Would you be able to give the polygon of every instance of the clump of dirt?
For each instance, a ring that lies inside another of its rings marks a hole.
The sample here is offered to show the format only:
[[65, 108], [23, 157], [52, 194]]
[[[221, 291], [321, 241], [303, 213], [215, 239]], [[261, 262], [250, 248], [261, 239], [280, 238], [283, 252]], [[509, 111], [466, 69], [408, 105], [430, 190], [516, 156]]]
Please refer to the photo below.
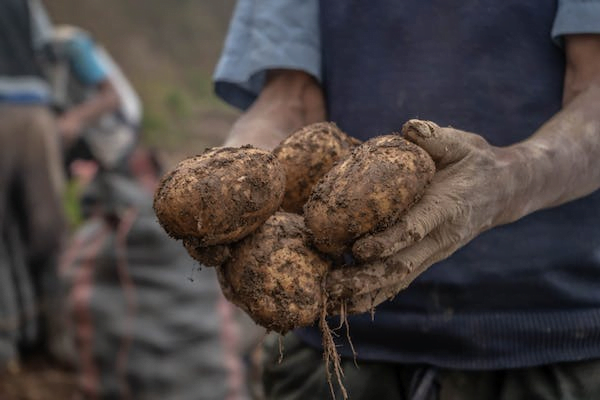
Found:
[[67, 400], [72, 399], [76, 391], [77, 381], [75, 372], [61, 367], [42, 357], [34, 357], [36, 358], [27, 359], [20, 363], [11, 363], [5, 371], [0, 371], [0, 400]]

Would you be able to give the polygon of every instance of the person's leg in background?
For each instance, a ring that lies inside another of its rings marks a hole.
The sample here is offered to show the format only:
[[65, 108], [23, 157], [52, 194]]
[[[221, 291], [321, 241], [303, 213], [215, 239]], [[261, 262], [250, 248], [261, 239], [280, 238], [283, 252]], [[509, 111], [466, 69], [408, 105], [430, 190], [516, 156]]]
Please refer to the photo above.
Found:
[[11, 245], [14, 241], [12, 237], [14, 230], [14, 220], [9, 221], [8, 217], [15, 213], [9, 208], [13, 206], [12, 194], [15, 181], [15, 176], [21, 143], [17, 143], [20, 138], [16, 136], [20, 131], [21, 117], [15, 113], [16, 107], [0, 104], [0, 237], [0, 370], [14, 363], [18, 356], [17, 347], [19, 339], [19, 316], [20, 312], [17, 289], [14, 278], [14, 262], [16, 249]]
[[[4, 134], [4, 143], [12, 158], [9, 179], [9, 203], [19, 232], [23, 265], [18, 267], [13, 261], [13, 284], [17, 291], [21, 308], [19, 317], [28, 337], [25, 348], [33, 341], [46, 347], [51, 344], [58, 328], [51, 318], [63, 312], [58, 303], [60, 296], [56, 271], [57, 261], [66, 230], [62, 201], [64, 183], [60, 146], [55, 119], [48, 108], [44, 106], [25, 105], [27, 106], [8, 106], [6, 110], [12, 123]], [[38, 332], [38, 321], [42, 329]]]
[[26, 206], [32, 216], [27, 225], [30, 233], [30, 267], [34, 280], [40, 308], [41, 335], [41, 345], [55, 360], [68, 365], [73, 365], [75, 356], [73, 345], [64, 325], [64, 319], [66, 315], [66, 296], [59, 280], [58, 271], [59, 258], [66, 244], [67, 236], [67, 222], [64, 204], [66, 172], [63, 161], [64, 155], [54, 115], [45, 107], [39, 107], [34, 111], [29, 123], [29, 144], [23, 166], [24, 176], [23, 192]]

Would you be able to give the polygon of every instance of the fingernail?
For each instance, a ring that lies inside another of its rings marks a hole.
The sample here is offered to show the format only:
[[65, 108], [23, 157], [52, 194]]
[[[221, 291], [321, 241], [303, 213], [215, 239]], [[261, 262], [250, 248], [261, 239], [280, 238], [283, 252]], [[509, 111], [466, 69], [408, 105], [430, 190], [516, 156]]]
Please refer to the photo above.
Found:
[[370, 261], [378, 257], [382, 253], [383, 249], [383, 245], [379, 242], [375, 240], [362, 240], [356, 242], [353, 246], [352, 252], [356, 258], [363, 262]]
[[423, 138], [428, 138], [432, 136], [434, 132], [438, 127], [436, 124], [430, 121], [427, 121], [415, 119], [411, 119], [405, 123], [402, 129], [402, 134], [406, 135], [413, 132], [419, 136]]

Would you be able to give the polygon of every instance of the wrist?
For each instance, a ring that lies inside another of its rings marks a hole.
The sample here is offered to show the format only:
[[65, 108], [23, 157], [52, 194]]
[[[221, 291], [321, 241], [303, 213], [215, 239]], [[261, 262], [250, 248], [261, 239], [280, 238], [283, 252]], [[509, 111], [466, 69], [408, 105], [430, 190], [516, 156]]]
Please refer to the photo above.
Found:
[[525, 141], [505, 148], [499, 148], [500, 160], [500, 172], [503, 176], [502, 181], [507, 183], [501, 191], [506, 193], [505, 208], [498, 216], [498, 225], [513, 222], [525, 216], [542, 208], [553, 200], [548, 198], [547, 188], [548, 172], [551, 167], [549, 160], [549, 149], [529, 141]]
[[296, 121], [294, 129], [295, 130], [309, 124], [325, 120], [326, 115], [324, 98], [321, 87], [314, 77], [302, 71], [292, 70], [269, 70], [267, 74], [266, 84], [259, 98], [266, 102], [271, 102], [279, 105], [280, 111], [287, 113], [288, 117]]
[[274, 70], [269, 72], [266, 85], [255, 102], [236, 122], [232, 128], [225, 142], [225, 146], [239, 146], [245, 144], [252, 144], [267, 149], [273, 148], [295, 131], [311, 123], [325, 120], [325, 109], [322, 91], [316, 80], [304, 72], [288, 70]]

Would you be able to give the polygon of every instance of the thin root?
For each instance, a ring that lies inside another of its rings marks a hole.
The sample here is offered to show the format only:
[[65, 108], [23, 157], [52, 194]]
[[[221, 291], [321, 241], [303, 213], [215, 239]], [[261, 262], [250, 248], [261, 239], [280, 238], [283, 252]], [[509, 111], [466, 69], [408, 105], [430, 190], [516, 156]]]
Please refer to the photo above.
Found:
[[334, 341], [332, 331], [328, 325], [326, 320], [327, 314], [327, 297], [324, 290], [322, 292], [322, 306], [319, 324], [322, 335], [324, 354], [325, 368], [326, 376], [333, 399], [336, 399], [332, 378], [331, 367], [331, 363], [333, 366], [333, 373], [335, 374], [337, 382], [339, 386], [344, 400], [348, 399], [348, 395], [342, 381], [343, 375], [343, 371], [341, 365], [341, 360]]
[[279, 355], [278, 364], [281, 364], [283, 360], [284, 350], [283, 340], [283, 336], [279, 334], [278, 339], [279, 351]]
[[357, 353], [352, 342], [350, 334], [350, 330], [348, 321], [347, 304], [347, 300], [343, 300], [341, 308], [340, 315], [341, 322], [340, 327], [345, 324], [346, 328], [346, 337], [351, 349], [353, 356], [354, 365], [358, 370], [357, 357]]

